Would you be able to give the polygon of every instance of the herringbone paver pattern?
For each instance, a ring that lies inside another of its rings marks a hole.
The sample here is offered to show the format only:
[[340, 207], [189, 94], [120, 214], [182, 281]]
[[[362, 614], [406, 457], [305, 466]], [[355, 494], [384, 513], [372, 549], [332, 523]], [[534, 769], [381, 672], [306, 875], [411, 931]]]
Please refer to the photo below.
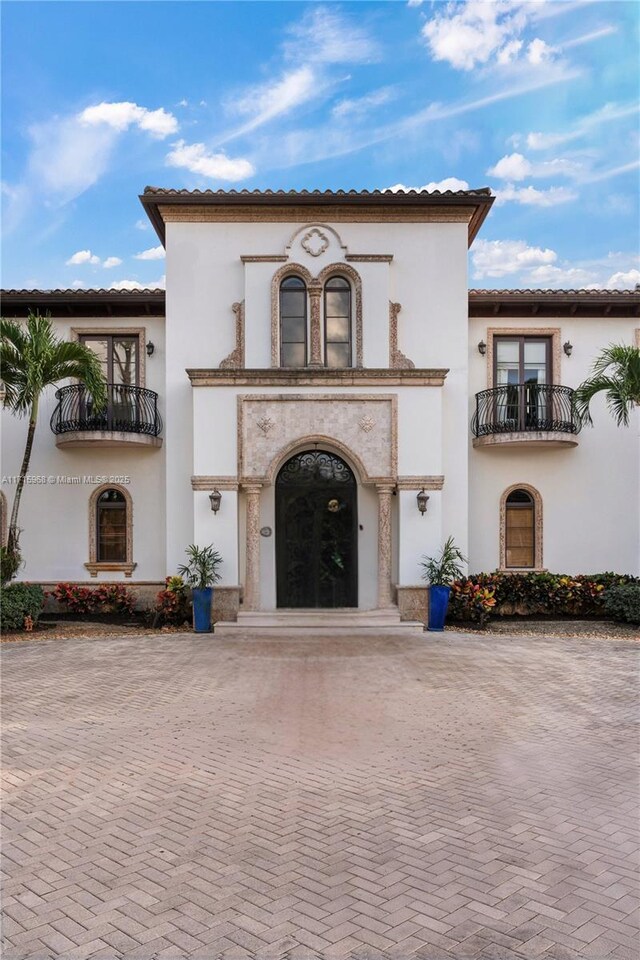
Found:
[[410, 958], [638, 959], [636, 844], [636, 650], [633, 642], [517, 640], [448, 634], [420, 639], [368, 638], [252, 640], [183, 636], [102, 641], [64, 641], [6, 645], [3, 652], [5, 814], [4, 819], [4, 958], [209, 958], [271, 960]]

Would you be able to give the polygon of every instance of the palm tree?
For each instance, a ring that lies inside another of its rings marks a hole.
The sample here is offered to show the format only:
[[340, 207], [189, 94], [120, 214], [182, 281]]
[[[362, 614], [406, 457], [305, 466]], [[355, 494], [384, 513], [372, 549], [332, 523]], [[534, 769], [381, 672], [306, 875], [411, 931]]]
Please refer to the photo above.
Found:
[[41, 395], [45, 388], [68, 378], [75, 378], [84, 384], [99, 409], [106, 404], [106, 385], [99, 358], [83, 343], [63, 341], [55, 336], [50, 316], [29, 312], [26, 323], [0, 319], [0, 373], [4, 386], [3, 406], [15, 414], [29, 417], [26, 444], [11, 513], [7, 546], [7, 553], [16, 557], [19, 565], [19, 540], [18, 517], [21, 497], [31, 457]]
[[618, 426], [628, 426], [632, 407], [640, 405], [640, 348], [621, 344], [610, 344], [596, 359], [592, 365], [591, 376], [575, 390], [575, 408], [582, 421], [592, 424], [592, 420], [589, 408], [591, 401], [596, 394], [604, 391], [608, 408], [614, 417]]

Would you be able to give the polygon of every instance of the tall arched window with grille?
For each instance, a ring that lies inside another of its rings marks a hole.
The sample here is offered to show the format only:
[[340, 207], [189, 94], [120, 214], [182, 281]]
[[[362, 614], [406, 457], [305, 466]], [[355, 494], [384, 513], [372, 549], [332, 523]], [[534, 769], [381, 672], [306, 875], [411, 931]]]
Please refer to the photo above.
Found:
[[339, 275], [328, 278], [324, 288], [325, 366], [332, 368], [343, 368], [352, 366], [352, 302], [351, 287], [349, 281]]
[[284, 278], [280, 285], [280, 362], [282, 367], [305, 367], [307, 355], [307, 291], [305, 283], [300, 277], [294, 275]]

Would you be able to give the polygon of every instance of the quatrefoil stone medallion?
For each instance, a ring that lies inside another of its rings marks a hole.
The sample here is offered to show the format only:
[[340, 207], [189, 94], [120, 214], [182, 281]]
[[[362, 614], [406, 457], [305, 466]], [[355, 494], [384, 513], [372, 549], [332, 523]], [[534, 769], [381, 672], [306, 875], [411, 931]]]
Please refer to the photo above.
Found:
[[268, 417], [263, 417], [257, 421], [257, 426], [264, 433], [265, 437], [273, 427], [275, 425], [273, 420]]
[[365, 415], [360, 419], [359, 424], [360, 428], [366, 433], [369, 433], [373, 429], [376, 424], [376, 420], [369, 415]]
[[320, 256], [326, 250], [329, 245], [329, 239], [319, 229], [315, 228], [306, 233], [300, 244], [310, 256], [316, 257]]

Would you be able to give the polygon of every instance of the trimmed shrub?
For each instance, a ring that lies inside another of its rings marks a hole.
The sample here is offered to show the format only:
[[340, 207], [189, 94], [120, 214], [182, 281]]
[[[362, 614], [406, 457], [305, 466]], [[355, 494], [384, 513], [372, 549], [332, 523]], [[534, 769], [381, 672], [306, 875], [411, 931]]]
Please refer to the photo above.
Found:
[[604, 609], [607, 615], [615, 620], [640, 625], [640, 583], [624, 583], [610, 586], [606, 591], [604, 597]]
[[44, 603], [44, 591], [41, 586], [23, 583], [14, 583], [2, 588], [0, 592], [0, 619], [3, 630], [11, 630], [30, 629], [39, 619]]
[[615, 586], [630, 584], [640, 585], [640, 579], [608, 572], [601, 574], [573, 576], [549, 573], [545, 571], [518, 574], [497, 571], [493, 573], [482, 573], [458, 580], [452, 586], [448, 617], [449, 622], [471, 622], [483, 625], [493, 616], [525, 615], [535, 615], [589, 617], [605, 615], [604, 596]]
[[165, 579], [165, 589], [158, 592], [153, 622], [154, 626], [162, 624], [179, 626], [190, 619], [190, 607], [187, 587], [181, 576], [170, 576]]
[[105, 614], [112, 613], [120, 615], [130, 615], [134, 612], [136, 605], [136, 597], [131, 590], [122, 584], [106, 584], [93, 588], [84, 587], [76, 584], [66, 583], [60, 583], [52, 590], [52, 595], [60, 605], [65, 606], [72, 614], [83, 615], [96, 612]]

